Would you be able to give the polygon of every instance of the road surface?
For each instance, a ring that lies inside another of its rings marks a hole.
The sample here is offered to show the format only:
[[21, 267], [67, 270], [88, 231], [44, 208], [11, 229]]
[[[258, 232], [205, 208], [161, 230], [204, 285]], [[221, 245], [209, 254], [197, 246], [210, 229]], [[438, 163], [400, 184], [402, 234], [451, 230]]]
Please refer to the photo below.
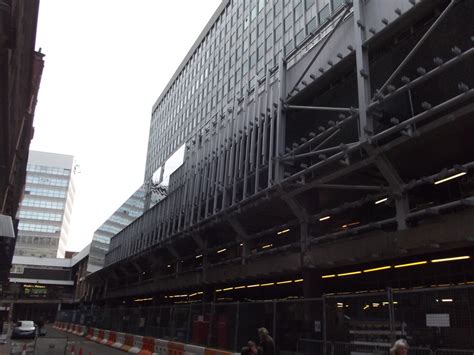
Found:
[[[75, 350], [75, 355], [79, 355], [82, 348], [82, 355], [122, 355], [126, 354], [124, 351], [118, 350], [105, 345], [99, 344], [82, 337], [66, 332], [55, 329], [50, 325], [43, 327], [46, 331], [46, 338], [68, 338], [68, 343], [66, 355], [71, 355], [71, 347], [74, 346]], [[20, 355], [23, 349], [23, 346], [26, 345], [27, 355], [32, 355], [34, 347], [34, 340], [12, 340], [11, 351], [11, 355]], [[0, 355], [7, 355], [5, 347], [0, 346]], [[43, 355], [41, 354], [34, 354], [37, 355]]]

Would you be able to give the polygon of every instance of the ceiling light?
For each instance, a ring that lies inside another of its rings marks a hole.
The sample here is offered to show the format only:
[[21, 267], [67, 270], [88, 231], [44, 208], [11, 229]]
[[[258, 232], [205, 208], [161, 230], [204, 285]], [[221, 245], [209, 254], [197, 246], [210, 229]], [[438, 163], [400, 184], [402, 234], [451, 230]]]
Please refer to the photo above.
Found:
[[467, 172], [462, 172], [457, 174], [456, 174], [449, 177], [444, 178], [440, 180], [434, 182], [435, 185], [437, 185], [453, 179], [460, 177], [467, 174], [465, 173]]
[[263, 287], [268, 286], [272, 286], [276, 284], [273, 282], [271, 283], [267, 283], [259, 285]]
[[427, 261], [419, 261], [421, 262], [416, 262], [404, 264], [395, 265], [394, 268], [401, 268], [415, 266], [427, 264]]
[[218, 249], [217, 254], [225, 252], [225, 251], [228, 249], [224, 248], [219, 250]]
[[255, 284], [251, 285], [247, 285], [246, 287], [249, 288], [253, 288], [258, 287], [261, 285], [259, 284]]
[[346, 273], [337, 274], [338, 277], [347, 276], [355, 275], [360, 274], [363, 272], [361, 271], [356, 271], [352, 272], [348, 272]]
[[450, 298], [448, 299], [441, 299], [441, 302], [448, 303], [454, 302], [452, 301], [454, 300]]
[[262, 249], [265, 249], [270, 248], [274, 245], [272, 244], [268, 244], [263, 246], [262, 245]]
[[336, 276], [335, 274], [332, 274], [328, 275], [324, 275], [320, 278], [324, 279], [337, 277]]
[[389, 198], [385, 198], [375, 201], [375, 203], [376, 205], [387, 201], [388, 199]]
[[227, 287], [229, 288], [224, 288], [223, 291], [227, 291], [232, 290], [235, 288], [233, 287]]
[[239, 286], [237, 287], [236, 287], [233, 289], [237, 290], [245, 288], [247, 286]]
[[203, 255], [197, 255], [195, 258], [197, 259], [202, 258]]
[[376, 272], [377, 271], [386, 270], [391, 268], [391, 266], [382, 266], [384, 267], [380, 267], [369, 269], [364, 270], [364, 273]]
[[432, 263], [436, 263], [445, 262], [454, 261], [470, 259], [470, 256], [460, 256], [458, 257], [453, 257], [449, 258], [437, 259], [431, 260]]
[[277, 235], [281, 235], [289, 232], [291, 230], [289, 229], [285, 229], [283, 230], [282, 230], [278, 232], [277, 231]]
[[330, 216], [324, 216], [326, 217], [321, 217], [319, 220], [319, 221], [323, 221], [328, 220], [332, 217]]
[[304, 279], [298, 279], [294, 280], [294, 283], [299, 283], [304, 281]]
[[278, 285], [288, 284], [293, 282], [292, 280], [288, 280], [286, 281], [282, 281], [275, 283]]

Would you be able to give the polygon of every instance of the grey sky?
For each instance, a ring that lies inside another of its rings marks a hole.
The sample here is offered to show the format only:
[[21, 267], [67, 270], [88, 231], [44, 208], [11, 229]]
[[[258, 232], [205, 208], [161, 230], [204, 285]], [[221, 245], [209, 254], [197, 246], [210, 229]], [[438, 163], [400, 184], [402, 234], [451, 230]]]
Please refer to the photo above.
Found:
[[217, 7], [221, 0], [139, 0], [135, 1], [115, 0], [41, 0], [36, 44], [47, 55], [35, 119], [35, 133], [31, 149], [75, 155], [82, 172], [77, 178], [77, 188], [69, 250], [78, 250], [89, 242], [95, 229], [140, 186], [143, 181], [151, 107]]

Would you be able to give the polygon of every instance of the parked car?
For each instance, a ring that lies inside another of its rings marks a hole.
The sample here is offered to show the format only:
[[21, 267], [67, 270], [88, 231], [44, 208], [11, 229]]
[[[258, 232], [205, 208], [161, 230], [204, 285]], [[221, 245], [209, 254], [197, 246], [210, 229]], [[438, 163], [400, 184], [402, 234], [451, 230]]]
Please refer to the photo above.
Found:
[[12, 339], [17, 339], [24, 338], [33, 339], [36, 337], [37, 333], [37, 328], [34, 322], [26, 320], [22, 320], [17, 323], [12, 332]]

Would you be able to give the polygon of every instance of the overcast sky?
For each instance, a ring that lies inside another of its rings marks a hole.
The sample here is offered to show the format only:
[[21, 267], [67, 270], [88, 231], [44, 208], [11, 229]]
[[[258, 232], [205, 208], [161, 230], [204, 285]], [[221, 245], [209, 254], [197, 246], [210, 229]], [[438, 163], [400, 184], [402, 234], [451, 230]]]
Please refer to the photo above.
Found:
[[143, 182], [151, 108], [165, 86], [219, 4], [219, 0], [41, 0], [36, 46], [46, 54], [45, 65], [34, 122], [35, 134], [30, 149], [74, 155], [81, 168], [81, 173], [76, 177], [77, 189], [73, 212], [71, 236], [68, 245], [68, 250], [79, 250], [91, 240], [93, 233]]

